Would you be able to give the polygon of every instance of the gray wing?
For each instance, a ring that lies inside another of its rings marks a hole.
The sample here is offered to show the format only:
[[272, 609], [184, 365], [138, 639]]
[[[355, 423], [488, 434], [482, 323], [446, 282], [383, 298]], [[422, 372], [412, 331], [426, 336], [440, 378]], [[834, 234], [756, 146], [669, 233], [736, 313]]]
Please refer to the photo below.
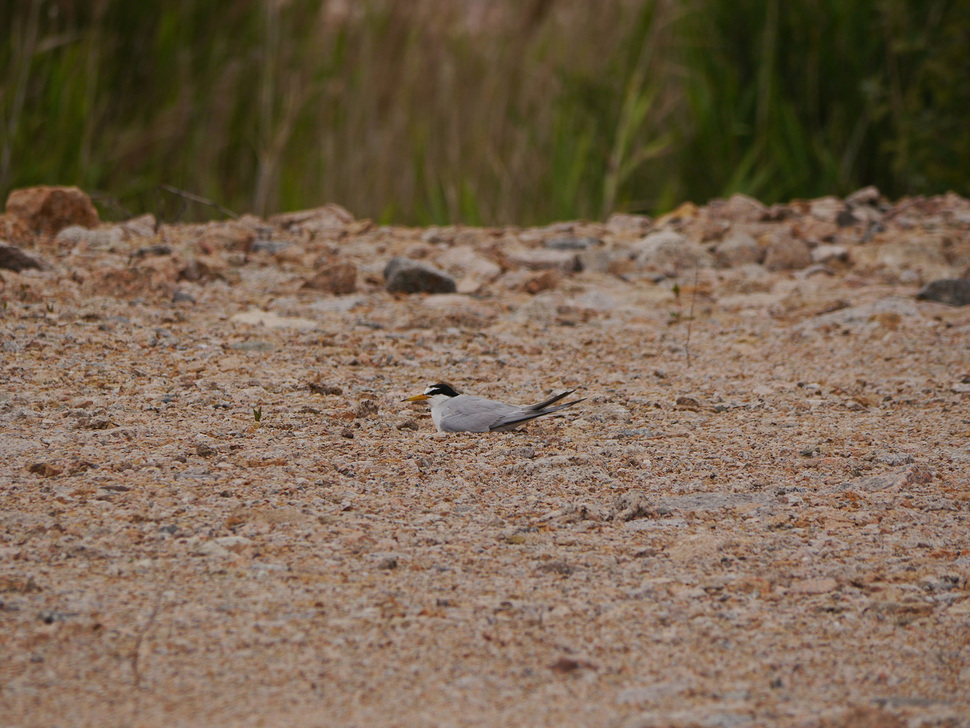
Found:
[[[493, 424], [490, 429], [493, 431], [509, 431], [530, 420], [553, 413], [584, 401], [585, 397], [558, 406], [539, 409], [542, 405], [536, 405], [520, 408], [514, 408], [519, 411], [510, 415], [502, 421]], [[567, 392], [553, 398], [542, 404], [547, 405], [551, 402], [556, 402], [572, 392]]]
[[[441, 417], [440, 425], [442, 432], [487, 432], [505, 426], [511, 421], [524, 415], [522, 408], [497, 401], [469, 395], [460, 395], [448, 401]], [[526, 414], [526, 420], [531, 417]]]

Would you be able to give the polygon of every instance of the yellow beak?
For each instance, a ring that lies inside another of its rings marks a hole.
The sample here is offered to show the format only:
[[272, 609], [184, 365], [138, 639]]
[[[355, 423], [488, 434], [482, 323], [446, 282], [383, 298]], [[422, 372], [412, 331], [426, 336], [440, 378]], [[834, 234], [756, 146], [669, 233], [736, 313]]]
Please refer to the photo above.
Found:
[[414, 402], [427, 400], [430, 398], [424, 394], [418, 394], [407, 398], [401, 401], [408, 402]]

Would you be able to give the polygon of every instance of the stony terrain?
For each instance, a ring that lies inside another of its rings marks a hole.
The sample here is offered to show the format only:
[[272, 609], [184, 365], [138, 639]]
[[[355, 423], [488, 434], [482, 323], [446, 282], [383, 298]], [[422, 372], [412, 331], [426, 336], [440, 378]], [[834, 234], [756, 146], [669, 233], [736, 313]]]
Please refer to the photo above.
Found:
[[[970, 307], [961, 304], [970, 265], [970, 202], [955, 196], [887, 202], [874, 190], [769, 208], [744, 197], [681, 208], [661, 219], [616, 214], [605, 223], [565, 223], [540, 229], [384, 228], [337, 208], [197, 225], [165, 225], [150, 217], [103, 225], [84, 193], [68, 188], [13, 192], [0, 225], [0, 558], [0, 727], [85, 726], [969, 726], [970, 708]], [[440, 435], [423, 407], [400, 402], [437, 380], [508, 401], [537, 401], [562, 388], [579, 388], [585, 403], [512, 434]]]

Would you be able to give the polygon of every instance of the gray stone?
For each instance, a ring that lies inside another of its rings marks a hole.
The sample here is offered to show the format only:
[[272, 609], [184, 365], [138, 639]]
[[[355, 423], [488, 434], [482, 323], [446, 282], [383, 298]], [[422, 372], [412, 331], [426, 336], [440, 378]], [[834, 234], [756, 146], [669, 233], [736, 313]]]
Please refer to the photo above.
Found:
[[384, 271], [385, 283], [387, 291], [393, 293], [452, 293], [456, 291], [456, 284], [454, 278], [442, 271], [426, 263], [403, 257], [394, 257], [386, 265]]
[[970, 305], [970, 278], [957, 278], [955, 279], [940, 279], [932, 281], [924, 286], [917, 294], [918, 299], [939, 302], [954, 306], [961, 306]]
[[121, 228], [117, 226], [109, 226], [93, 229], [77, 225], [71, 225], [60, 230], [55, 237], [55, 242], [61, 246], [73, 246], [83, 244], [94, 250], [107, 250], [121, 248], [126, 240], [125, 235]]
[[715, 263], [722, 268], [731, 268], [747, 264], [760, 263], [764, 256], [764, 251], [752, 235], [744, 232], [736, 232], [719, 243], [714, 251]]
[[898, 297], [889, 297], [874, 302], [841, 309], [828, 313], [819, 315], [800, 324], [799, 328], [806, 330], [835, 326], [850, 328], [875, 329], [881, 325], [880, 320], [896, 318], [902, 319], [907, 318], [920, 317], [919, 311], [915, 303], [910, 299]]
[[41, 259], [33, 256], [25, 252], [19, 247], [0, 242], [0, 268], [18, 272], [28, 269], [41, 269], [46, 266]]

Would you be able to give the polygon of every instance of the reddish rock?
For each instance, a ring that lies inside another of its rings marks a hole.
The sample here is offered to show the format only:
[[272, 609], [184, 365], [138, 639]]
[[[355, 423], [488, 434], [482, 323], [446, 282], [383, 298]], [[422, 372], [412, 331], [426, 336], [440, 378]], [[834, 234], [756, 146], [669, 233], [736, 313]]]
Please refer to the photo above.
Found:
[[95, 271], [82, 285], [86, 296], [107, 296], [128, 300], [139, 298], [151, 301], [170, 299], [174, 292], [179, 270], [177, 262], [171, 257], [156, 257], [147, 259], [140, 265], [123, 268], [112, 268]]
[[19, 217], [8, 212], [7, 214], [0, 214], [0, 239], [11, 244], [24, 247], [33, 245], [35, 236], [31, 231], [28, 225]]
[[811, 252], [808, 245], [802, 240], [794, 236], [791, 228], [782, 228], [766, 236], [762, 241], [765, 245], [765, 254], [764, 263], [765, 267], [772, 271], [803, 269], [812, 263]]
[[69, 225], [78, 225], [89, 228], [96, 227], [99, 223], [98, 213], [87, 194], [75, 187], [61, 187], [40, 186], [11, 191], [6, 203], [6, 211], [20, 218], [36, 233], [53, 235]]
[[346, 261], [337, 261], [323, 266], [310, 278], [304, 283], [303, 288], [337, 294], [347, 294], [355, 292], [357, 288], [357, 268], [353, 263]]

